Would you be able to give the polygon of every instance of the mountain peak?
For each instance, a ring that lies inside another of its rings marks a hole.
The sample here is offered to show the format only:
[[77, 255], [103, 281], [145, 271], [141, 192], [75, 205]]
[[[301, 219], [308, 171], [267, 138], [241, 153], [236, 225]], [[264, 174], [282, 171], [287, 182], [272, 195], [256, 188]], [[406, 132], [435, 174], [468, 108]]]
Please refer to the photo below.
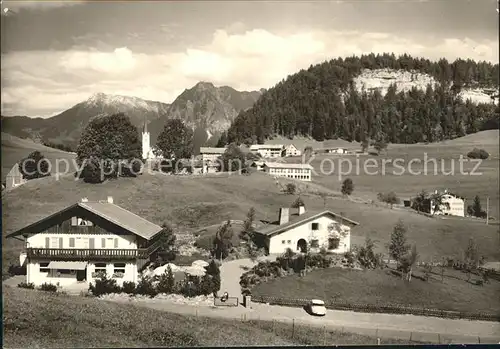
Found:
[[192, 88], [197, 89], [214, 89], [215, 87], [215, 85], [213, 83], [204, 81], [200, 81]]

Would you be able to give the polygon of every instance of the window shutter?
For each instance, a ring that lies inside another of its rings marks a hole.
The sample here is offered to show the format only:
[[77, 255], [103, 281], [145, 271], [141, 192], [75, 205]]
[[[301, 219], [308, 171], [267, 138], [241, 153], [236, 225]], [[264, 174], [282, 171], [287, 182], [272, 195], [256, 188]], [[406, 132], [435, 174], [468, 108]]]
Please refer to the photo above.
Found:
[[47, 237], [45, 239], [45, 246], [46, 248], [50, 248], [50, 239], [51, 238]]
[[116, 237], [114, 240], [114, 248], [118, 248], [118, 240]]
[[104, 238], [101, 239], [102, 243], [101, 241], [102, 247], [102, 248], [106, 248], [106, 239]]
[[69, 238], [69, 247], [74, 248], [75, 246], [75, 238], [71, 237], [73, 238]]
[[61, 236], [59, 239], [59, 248], [63, 248], [63, 239]]
[[93, 238], [89, 238], [89, 247], [90, 249], [94, 249], [95, 247], [95, 239]]
[[71, 225], [73, 226], [77, 225], [77, 217], [72, 217], [71, 220]]

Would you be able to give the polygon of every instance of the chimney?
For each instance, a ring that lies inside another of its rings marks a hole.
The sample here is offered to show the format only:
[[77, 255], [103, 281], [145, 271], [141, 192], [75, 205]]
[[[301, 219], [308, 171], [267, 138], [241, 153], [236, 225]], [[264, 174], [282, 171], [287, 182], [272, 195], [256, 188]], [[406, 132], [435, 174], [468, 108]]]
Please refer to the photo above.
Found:
[[289, 208], [280, 208], [279, 219], [279, 224], [281, 225], [285, 224], [289, 222]]
[[305, 213], [305, 207], [304, 205], [300, 205], [298, 208], [298, 215], [301, 215]]
[[107, 198], [107, 202], [112, 204], [113, 202], [113, 197], [112, 196], [108, 196]]
[[82, 204], [83, 203], [88, 202], [88, 198], [85, 197], [81, 199]]

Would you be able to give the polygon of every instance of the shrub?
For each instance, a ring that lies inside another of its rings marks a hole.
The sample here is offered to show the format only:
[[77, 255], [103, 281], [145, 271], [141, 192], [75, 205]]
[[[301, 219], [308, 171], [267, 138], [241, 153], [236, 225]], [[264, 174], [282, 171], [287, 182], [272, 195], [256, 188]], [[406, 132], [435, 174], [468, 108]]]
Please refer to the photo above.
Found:
[[347, 178], [343, 181], [341, 191], [343, 195], [351, 195], [354, 189], [354, 185], [352, 179], [348, 178]]
[[124, 282], [123, 283], [122, 290], [124, 293], [131, 294], [135, 294], [136, 288], [136, 284], [133, 282], [126, 281]]
[[365, 245], [360, 247], [357, 252], [357, 257], [358, 261], [363, 268], [370, 269], [374, 269], [379, 268], [383, 266], [382, 258], [382, 254], [375, 254], [374, 249], [375, 245], [371, 239], [367, 238], [365, 241]]
[[121, 293], [121, 288], [117, 285], [116, 280], [108, 278], [103, 272], [95, 281], [95, 285], [92, 283], [89, 284], [89, 290], [96, 298], [104, 294], [117, 293]]
[[137, 294], [150, 296], [151, 298], [155, 297], [158, 293], [157, 289], [156, 289], [153, 284], [153, 280], [150, 276], [143, 275], [138, 283], [136, 288], [136, 292]]
[[30, 283], [22, 282], [18, 284], [17, 287], [29, 289], [34, 289], [35, 287], [34, 283]]
[[392, 192], [386, 193], [378, 193], [377, 197], [379, 200], [380, 201], [389, 204], [391, 208], [392, 208], [394, 204], [399, 204], [400, 200], [396, 195], [395, 193], [391, 191]]
[[468, 153], [467, 152], [467, 157], [473, 159], [486, 159], [489, 157], [489, 153], [483, 149], [475, 148], [473, 150]]
[[293, 183], [287, 183], [285, 189], [285, 193], [289, 195], [294, 195], [296, 193], [296, 189], [297, 189], [295, 184]]
[[169, 294], [173, 292], [175, 283], [175, 281], [174, 276], [171, 267], [169, 266], [168, 265], [164, 273], [160, 276], [159, 281], [157, 286], [157, 290], [160, 294], [161, 293]]
[[57, 292], [57, 286], [53, 284], [47, 283], [43, 283], [39, 288], [40, 290], [50, 292]]

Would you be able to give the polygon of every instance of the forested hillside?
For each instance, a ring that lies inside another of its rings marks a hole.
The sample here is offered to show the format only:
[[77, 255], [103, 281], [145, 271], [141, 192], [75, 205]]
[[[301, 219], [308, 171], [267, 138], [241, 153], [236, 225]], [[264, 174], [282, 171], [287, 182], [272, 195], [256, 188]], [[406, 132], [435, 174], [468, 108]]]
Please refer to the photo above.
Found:
[[[314, 66], [290, 76], [263, 94], [252, 108], [239, 114], [227, 132], [227, 142], [261, 142], [276, 134], [292, 138], [296, 135], [311, 136], [317, 140], [342, 138], [348, 141], [385, 138], [387, 142], [398, 143], [434, 142], [458, 137], [485, 129], [498, 128], [498, 107], [494, 104], [477, 104], [462, 100], [459, 94], [462, 89], [478, 87], [497, 88], [499, 77], [498, 64], [459, 59], [452, 63], [445, 59], [435, 62], [406, 55], [397, 57], [389, 54], [379, 55], [370, 54], [359, 57], [339, 58]], [[397, 86], [391, 85], [383, 96], [378, 89], [364, 90], [356, 89], [353, 79], [365, 69], [381, 69], [385, 68], [431, 75], [437, 82], [434, 86], [428, 85], [426, 89], [413, 88], [408, 91], [398, 91]]]

